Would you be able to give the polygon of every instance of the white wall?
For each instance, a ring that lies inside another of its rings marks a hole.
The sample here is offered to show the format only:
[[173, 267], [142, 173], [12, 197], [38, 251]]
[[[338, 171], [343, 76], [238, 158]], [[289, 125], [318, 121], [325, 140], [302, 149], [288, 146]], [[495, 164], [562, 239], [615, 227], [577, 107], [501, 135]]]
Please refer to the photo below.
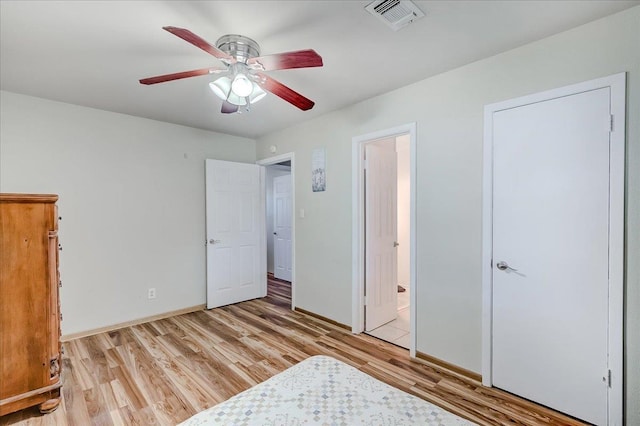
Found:
[[[417, 349], [452, 363], [477, 372], [481, 370], [481, 202], [483, 107], [487, 104], [625, 71], [628, 75], [628, 129], [626, 224], [626, 424], [640, 424], [640, 325], [640, 6], [487, 59], [476, 62], [261, 138], [257, 145], [258, 158], [269, 157], [268, 147], [276, 143], [283, 152], [294, 152], [300, 164], [296, 178], [296, 211], [303, 207], [308, 214], [304, 219], [296, 218], [296, 244], [297, 306], [346, 324], [351, 324], [351, 141], [353, 137], [411, 122], [417, 122]], [[312, 193], [310, 186], [311, 149], [323, 145], [327, 154], [327, 192]]]
[[396, 138], [397, 163], [397, 225], [398, 241], [399, 245], [397, 253], [398, 265], [398, 284], [403, 286], [408, 290], [410, 283], [410, 178], [410, 140], [409, 135], [404, 135]]
[[[3, 91], [0, 95], [0, 192], [59, 193], [60, 239], [62, 246], [60, 268], [62, 281], [61, 300], [63, 316], [62, 333], [67, 334], [84, 331], [205, 303], [205, 248], [204, 159], [209, 158], [245, 162], [255, 162], [255, 142], [251, 140], [119, 114], [25, 96]], [[157, 299], [147, 300], [148, 287], [157, 288]]]
[[275, 269], [274, 262], [274, 240], [273, 236], [274, 228], [274, 208], [273, 185], [273, 178], [280, 176], [290, 174], [290, 167], [284, 166], [275, 165], [271, 166], [266, 166], [265, 181], [266, 189], [265, 193], [266, 201], [266, 221], [267, 243], [267, 271], [273, 273]]

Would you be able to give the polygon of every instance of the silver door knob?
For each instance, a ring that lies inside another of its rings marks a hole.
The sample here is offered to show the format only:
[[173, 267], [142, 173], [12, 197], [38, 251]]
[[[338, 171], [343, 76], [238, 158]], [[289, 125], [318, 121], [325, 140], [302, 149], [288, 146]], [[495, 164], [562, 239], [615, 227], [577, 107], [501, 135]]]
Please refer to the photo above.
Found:
[[209, 242], [210, 244], [214, 244], [219, 243], [222, 241], [220, 240], [210, 239]]
[[502, 271], [510, 270], [512, 271], [516, 271], [518, 270], [511, 267], [505, 261], [501, 261], [496, 264], [496, 266], [497, 268]]

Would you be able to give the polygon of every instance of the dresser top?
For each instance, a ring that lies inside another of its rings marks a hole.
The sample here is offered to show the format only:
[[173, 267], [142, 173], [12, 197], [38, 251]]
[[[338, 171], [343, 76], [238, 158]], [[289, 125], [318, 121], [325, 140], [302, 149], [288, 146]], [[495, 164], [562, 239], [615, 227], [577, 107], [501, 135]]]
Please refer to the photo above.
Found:
[[58, 195], [52, 194], [28, 194], [6, 193], [0, 193], [0, 202], [11, 202], [18, 203], [22, 202], [26, 203], [30, 202], [51, 203], [55, 203], [58, 199]]

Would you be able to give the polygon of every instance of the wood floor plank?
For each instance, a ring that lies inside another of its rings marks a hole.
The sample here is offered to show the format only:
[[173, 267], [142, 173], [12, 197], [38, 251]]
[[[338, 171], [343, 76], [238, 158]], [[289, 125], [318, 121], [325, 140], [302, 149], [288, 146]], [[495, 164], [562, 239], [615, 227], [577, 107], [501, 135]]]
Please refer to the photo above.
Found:
[[289, 283], [269, 277], [267, 297], [211, 310], [199, 311], [82, 338], [64, 343], [62, 403], [55, 413], [41, 416], [36, 407], [0, 417], [0, 425], [40, 426], [53, 425], [85, 426], [90, 425], [173, 425], [258, 383], [313, 355], [331, 355], [382, 381], [444, 408], [480, 425], [535, 426], [578, 426], [584, 423], [498, 389], [483, 387], [480, 382], [422, 359], [411, 359], [406, 350], [364, 334], [355, 336], [346, 329], [301, 312], [291, 310], [291, 288]]
[[[63, 385], [62, 390], [63, 400], [61, 406], [54, 413], [58, 414], [57, 412], [61, 410], [66, 414], [67, 424], [71, 426], [91, 424], [90, 416], [84, 398], [83, 392], [90, 388], [83, 389], [78, 380], [78, 376], [76, 373], [78, 366], [83, 362], [77, 359], [75, 363], [69, 358], [63, 358], [62, 373], [62, 379]], [[65, 383], [74, 383], [74, 386], [64, 386]]]
[[91, 424], [96, 425], [112, 426], [113, 422], [110, 413], [109, 413], [107, 404], [100, 390], [100, 386], [99, 385], [91, 389], [83, 391], [83, 394], [88, 413], [91, 419]]
[[140, 389], [142, 382], [138, 382], [136, 379], [137, 374], [136, 374], [135, 370], [126, 369], [121, 366], [116, 366], [112, 371], [118, 384], [117, 388], [120, 392], [118, 394], [120, 398], [120, 401], [126, 401], [126, 406], [128, 406], [135, 410], [140, 410], [149, 405]]
[[190, 412], [189, 406], [175, 396], [173, 396], [156, 403], [152, 406], [152, 410], [160, 425], [169, 425], [174, 423], [174, 419], [177, 418], [189, 417], [188, 413]]
[[207, 407], [212, 405], [211, 401], [219, 401], [224, 400], [224, 389], [213, 387], [208, 383], [194, 371], [190, 362], [183, 357], [176, 357], [172, 362], [170, 368], [166, 371], [171, 383], [175, 386], [178, 393], [185, 396], [186, 401], [190, 404], [191, 412], [198, 412]]

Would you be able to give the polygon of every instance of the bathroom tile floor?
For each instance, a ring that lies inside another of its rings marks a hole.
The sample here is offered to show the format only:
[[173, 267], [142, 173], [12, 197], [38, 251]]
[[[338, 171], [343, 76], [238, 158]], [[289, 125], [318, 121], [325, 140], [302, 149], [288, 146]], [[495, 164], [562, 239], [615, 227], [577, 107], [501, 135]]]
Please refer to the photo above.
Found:
[[409, 322], [410, 315], [409, 300], [409, 292], [407, 288], [407, 291], [398, 294], [398, 315], [396, 319], [377, 328], [366, 333], [370, 335], [404, 348], [409, 348], [409, 333], [410, 329]]

